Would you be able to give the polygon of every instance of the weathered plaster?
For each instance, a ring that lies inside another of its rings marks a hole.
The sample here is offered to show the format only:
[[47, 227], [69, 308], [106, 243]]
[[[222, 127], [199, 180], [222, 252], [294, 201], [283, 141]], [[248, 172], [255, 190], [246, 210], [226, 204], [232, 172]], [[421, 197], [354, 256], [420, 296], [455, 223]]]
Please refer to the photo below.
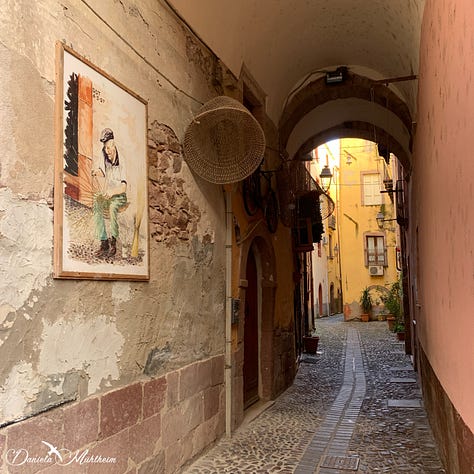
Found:
[[40, 290], [48, 284], [48, 279], [51, 273], [52, 213], [45, 202], [34, 202], [14, 196], [10, 189], [2, 188], [0, 192], [0, 321], [4, 321], [7, 314], [13, 310], [17, 310], [26, 303], [33, 290]]
[[123, 302], [129, 301], [132, 297], [132, 293], [131, 286], [129, 282], [114, 282], [112, 289], [112, 300], [114, 301], [114, 305], [118, 305]]
[[0, 423], [20, 418], [28, 411], [27, 407], [29, 403], [35, 400], [41, 381], [40, 377], [34, 370], [31, 364], [21, 360], [18, 364], [13, 367], [5, 383], [0, 388]]
[[0, 42], [0, 63], [2, 67], [2, 73], [0, 77], [0, 120], [3, 130], [0, 136], [0, 146], [2, 150], [2, 157], [0, 169], [0, 186], [7, 186], [15, 193], [38, 200], [48, 198], [52, 191], [54, 155], [53, 110], [52, 86], [42, 79], [32, 63], [25, 57], [7, 50]]
[[[92, 5], [98, 17], [82, 2], [47, 0], [35, 2], [6, 0], [0, 3], [0, 121], [0, 146], [3, 152], [0, 167], [0, 361], [0, 384], [4, 389], [4, 396], [18, 401], [3, 418], [31, 415], [54, 405], [132, 383], [142, 377], [149, 357], [161, 352], [166, 355], [164, 363], [153, 366], [153, 373], [164, 373], [207, 356], [222, 353], [224, 340], [224, 245], [224, 198], [220, 187], [196, 180], [184, 161], [179, 140], [197, 107], [216, 92], [215, 77], [210, 73], [219, 66], [212, 54], [197, 41], [190, 43], [188, 33], [160, 2], [144, 0], [137, 3], [109, 0]], [[55, 137], [54, 116], [55, 43], [62, 40], [80, 54], [148, 101], [148, 128], [150, 231], [150, 282], [128, 282], [56, 280], [51, 279], [53, 247], [53, 214], [47, 202], [51, 196], [54, 177]], [[26, 396], [12, 386], [25, 384], [30, 381]], [[189, 54], [200, 50], [193, 59]]]
[[53, 323], [45, 321], [41, 339], [38, 371], [44, 375], [60, 373], [65, 373], [71, 370], [83, 370], [89, 377], [88, 394], [95, 393], [101, 386], [110, 386], [110, 382], [119, 378], [118, 360], [122, 352], [124, 337], [117, 329], [115, 322], [102, 315], [91, 320], [79, 315], [76, 321], [66, 321], [62, 318]]

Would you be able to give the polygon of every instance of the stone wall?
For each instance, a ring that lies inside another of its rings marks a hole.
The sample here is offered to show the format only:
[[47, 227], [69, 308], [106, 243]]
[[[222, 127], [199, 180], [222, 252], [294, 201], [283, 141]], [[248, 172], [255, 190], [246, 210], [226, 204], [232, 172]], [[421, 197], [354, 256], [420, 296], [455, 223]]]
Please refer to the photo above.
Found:
[[[172, 472], [223, 433], [223, 382], [215, 373], [223, 374], [225, 306], [225, 205], [223, 189], [194, 175], [184, 160], [181, 144], [186, 128], [201, 105], [214, 96], [224, 93], [242, 99], [243, 86], [161, 0], [81, 2], [74, 0], [4, 0], [0, 5], [2, 24], [0, 31], [0, 145], [3, 151], [0, 166], [0, 394], [0, 451], [4, 456], [9, 449], [38, 449], [44, 436], [59, 449], [88, 449], [120, 458], [120, 466], [135, 466], [139, 472]], [[147, 102], [149, 233], [150, 281], [120, 281], [64, 280], [53, 278], [54, 165], [57, 145], [55, 125], [56, 75], [59, 64], [55, 51], [59, 41]], [[265, 284], [265, 314], [262, 398], [272, 398], [291, 384], [295, 373], [292, 303], [292, 260], [289, 229], [280, 226], [275, 235], [266, 234], [269, 251], [277, 255]], [[259, 115], [270, 148], [277, 149], [278, 132], [261, 107]], [[239, 421], [243, 418], [242, 395], [237, 383], [232, 394]], [[270, 169], [279, 163], [278, 153], [267, 151]], [[236, 185], [234, 211], [243, 205]], [[255, 225], [243, 216], [242, 230]], [[239, 379], [243, 368], [233, 367]], [[240, 356], [235, 346], [237, 365]]]
[[[132, 471], [140, 474], [173, 472], [215, 440], [224, 430], [225, 414], [223, 376], [224, 356], [217, 356], [200, 362], [194, 363], [155, 379], [143, 379], [132, 384], [64, 407], [54, 409], [25, 421], [7, 426], [0, 435], [0, 472], [11, 472], [32, 473], [40, 471], [44, 473], [62, 472], [69, 469], [73, 472], [90, 472], [119, 474]], [[57, 448], [59, 454], [51, 453], [45, 442]]]
[[[210, 383], [209, 366], [223, 374], [221, 356], [224, 351], [224, 201], [221, 188], [196, 178], [185, 164], [180, 143], [186, 127], [201, 104], [222, 91], [220, 83], [223, 68], [217, 59], [187, 30], [163, 2], [152, 0], [90, 2], [43, 0], [37, 2], [5, 0], [0, 6], [0, 62], [3, 68], [0, 77], [0, 144], [3, 152], [0, 167], [0, 387], [0, 449], [32, 447], [46, 448], [40, 440], [48, 440], [59, 448], [75, 449], [88, 446], [115, 453], [125, 450], [120, 462], [137, 464], [161, 455], [169, 472], [222, 433], [222, 380]], [[54, 192], [56, 44], [59, 40], [147, 101], [148, 126], [150, 282], [62, 280], [53, 278], [53, 196]], [[147, 413], [150, 396], [157, 405], [156, 411]], [[137, 446], [139, 438], [151, 444]]]

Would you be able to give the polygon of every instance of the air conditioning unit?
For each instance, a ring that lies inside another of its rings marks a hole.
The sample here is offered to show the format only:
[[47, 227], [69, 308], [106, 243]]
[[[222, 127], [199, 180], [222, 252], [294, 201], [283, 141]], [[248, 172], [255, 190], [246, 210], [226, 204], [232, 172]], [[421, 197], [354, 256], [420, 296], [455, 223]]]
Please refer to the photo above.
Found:
[[372, 276], [383, 276], [384, 274], [384, 268], [382, 265], [379, 265], [375, 266], [369, 266], [369, 274]]

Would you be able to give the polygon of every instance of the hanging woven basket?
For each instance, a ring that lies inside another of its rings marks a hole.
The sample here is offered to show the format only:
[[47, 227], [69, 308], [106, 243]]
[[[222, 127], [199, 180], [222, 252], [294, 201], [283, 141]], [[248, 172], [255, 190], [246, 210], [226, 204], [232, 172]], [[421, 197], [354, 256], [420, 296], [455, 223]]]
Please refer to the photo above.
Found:
[[218, 184], [226, 184], [240, 181], [252, 174], [263, 160], [265, 149], [265, 137], [262, 129], [257, 121], [243, 104], [229, 97], [219, 96], [204, 104], [186, 130], [184, 140], [184, 158], [193, 171], [207, 181]]

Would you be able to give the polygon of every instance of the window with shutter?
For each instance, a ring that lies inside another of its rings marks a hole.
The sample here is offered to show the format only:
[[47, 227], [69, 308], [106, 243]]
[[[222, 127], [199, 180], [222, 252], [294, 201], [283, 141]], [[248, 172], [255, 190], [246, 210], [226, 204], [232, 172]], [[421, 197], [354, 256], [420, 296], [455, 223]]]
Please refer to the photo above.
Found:
[[386, 266], [387, 264], [385, 244], [385, 239], [383, 235], [366, 235], [365, 240], [365, 262], [366, 266], [375, 265], [381, 265]]
[[366, 173], [362, 175], [363, 199], [363, 205], [378, 205], [382, 204], [382, 194], [379, 192], [382, 190], [381, 183], [381, 178], [379, 173]]

